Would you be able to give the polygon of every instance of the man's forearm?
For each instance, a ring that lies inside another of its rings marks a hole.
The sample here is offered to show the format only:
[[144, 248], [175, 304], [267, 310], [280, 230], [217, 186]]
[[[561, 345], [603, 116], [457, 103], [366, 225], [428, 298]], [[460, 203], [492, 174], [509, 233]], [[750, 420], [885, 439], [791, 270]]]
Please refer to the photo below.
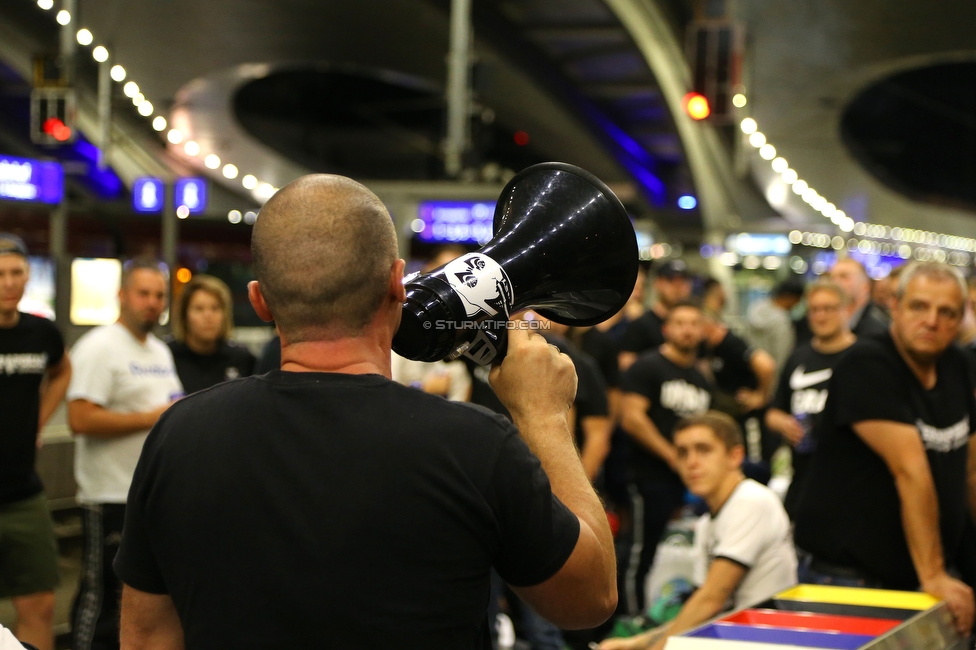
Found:
[[628, 413], [624, 411], [622, 425], [625, 431], [636, 440], [647, 450], [659, 457], [672, 466], [675, 453], [672, 445], [658, 430], [654, 424], [646, 414], [636, 413]]
[[56, 376], [51, 377], [45, 384], [41, 394], [39, 415], [38, 430], [42, 429], [53, 414], [65, 396], [71, 379], [70, 373], [66, 372], [62, 372]]
[[589, 416], [582, 419], [583, 443], [580, 455], [584, 471], [591, 482], [595, 480], [610, 450], [611, 423], [607, 416]]
[[939, 525], [939, 505], [933, 481], [929, 472], [920, 470], [908, 471], [896, 475], [895, 480], [900, 499], [902, 524], [910, 554], [919, 579], [923, 584], [927, 580], [945, 573], [945, 569]]
[[74, 433], [84, 435], [103, 438], [111, 438], [124, 436], [151, 428], [157, 419], [155, 414], [142, 412], [132, 413], [121, 413], [93, 405], [88, 408], [80, 408], [73, 403], [69, 405], [69, 424]]

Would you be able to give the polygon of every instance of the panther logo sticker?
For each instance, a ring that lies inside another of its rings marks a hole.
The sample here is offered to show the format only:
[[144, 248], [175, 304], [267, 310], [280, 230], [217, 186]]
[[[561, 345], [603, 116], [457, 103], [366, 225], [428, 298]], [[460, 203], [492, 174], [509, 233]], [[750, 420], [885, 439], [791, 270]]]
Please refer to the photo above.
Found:
[[465, 309], [466, 316], [470, 318], [482, 315], [493, 316], [502, 312], [507, 318], [513, 303], [513, 291], [511, 283], [503, 268], [491, 258], [478, 253], [469, 253], [450, 262], [441, 271], [450, 285], [461, 299]]

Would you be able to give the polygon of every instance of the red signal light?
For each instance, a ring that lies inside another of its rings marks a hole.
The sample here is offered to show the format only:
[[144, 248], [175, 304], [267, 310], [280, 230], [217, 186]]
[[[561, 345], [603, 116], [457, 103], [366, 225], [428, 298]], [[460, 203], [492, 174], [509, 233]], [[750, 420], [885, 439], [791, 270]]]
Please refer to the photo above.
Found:
[[43, 125], [43, 131], [51, 136], [60, 142], [64, 142], [70, 139], [71, 135], [71, 131], [70, 127], [66, 126], [63, 121], [54, 117], [46, 119]]
[[684, 97], [682, 102], [685, 112], [693, 119], [698, 120], [702, 120], [706, 118], [710, 115], [711, 111], [707, 98], [696, 92], [689, 92]]
[[524, 146], [528, 144], [529, 140], [529, 135], [527, 132], [519, 130], [513, 135], [513, 139], [515, 143], [519, 146]]

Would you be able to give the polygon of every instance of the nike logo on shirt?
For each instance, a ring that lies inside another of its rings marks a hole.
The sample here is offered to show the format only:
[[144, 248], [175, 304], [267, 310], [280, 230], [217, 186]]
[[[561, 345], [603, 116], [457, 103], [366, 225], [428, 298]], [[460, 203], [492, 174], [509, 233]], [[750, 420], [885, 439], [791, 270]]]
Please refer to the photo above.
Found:
[[828, 368], [808, 373], [804, 373], [804, 366], [800, 365], [793, 372], [790, 377], [789, 382], [790, 388], [795, 391], [804, 389], [824, 382], [830, 379], [832, 375], [832, 368]]

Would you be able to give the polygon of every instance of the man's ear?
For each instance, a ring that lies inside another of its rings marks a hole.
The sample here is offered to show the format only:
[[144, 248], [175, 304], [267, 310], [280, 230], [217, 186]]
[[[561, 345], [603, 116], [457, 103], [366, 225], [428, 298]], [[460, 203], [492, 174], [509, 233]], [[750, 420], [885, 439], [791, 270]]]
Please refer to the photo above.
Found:
[[405, 263], [404, 259], [398, 259], [394, 264], [391, 269], [389, 290], [396, 298], [397, 302], [404, 303], [406, 299], [405, 288], [403, 282]]
[[266, 322], [270, 322], [274, 320], [273, 316], [261, 291], [258, 281], [252, 281], [248, 283], [248, 296], [251, 304], [257, 316], [262, 320]]
[[734, 446], [729, 450], [730, 462], [734, 468], [741, 468], [742, 465], [745, 459], [745, 449], [744, 445], [739, 444]]

